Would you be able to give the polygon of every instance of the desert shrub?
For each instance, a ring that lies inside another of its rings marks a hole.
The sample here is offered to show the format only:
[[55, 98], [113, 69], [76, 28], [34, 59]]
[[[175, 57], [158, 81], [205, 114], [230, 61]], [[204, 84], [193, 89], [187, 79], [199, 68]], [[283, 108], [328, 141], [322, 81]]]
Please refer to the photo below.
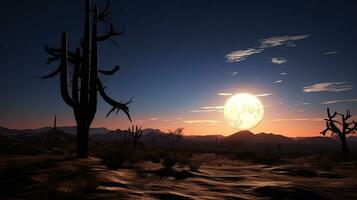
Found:
[[190, 169], [190, 171], [192, 171], [197, 172], [201, 166], [202, 162], [198, 161], [196, 161], [190, 160], [187, 164]]
[[166, 168], [171, 168], [176, 164], [176, 160], [175, 159], [171, 157], [168, 157], [164, 159], [163, 162], [163, 166]]
[[133, 156], [132, 151], [128, 148], [123, 148], [118, 147], [114, 148], [107, 148], [103, 149], [98, 155], [101, 159], [102, 157], [102, 163], [106, 165], [107, 165], [108, 168], [112, 169], [116, 169], [122, 167], [124, 163], [129, 161], [132, 162], [133, 160]]
[[150, 153], [146, 153], [146, 160], [150, 161], [154, 163], [160, 163], [161, 160], [159, 156], [156, 152], [148, 152]]

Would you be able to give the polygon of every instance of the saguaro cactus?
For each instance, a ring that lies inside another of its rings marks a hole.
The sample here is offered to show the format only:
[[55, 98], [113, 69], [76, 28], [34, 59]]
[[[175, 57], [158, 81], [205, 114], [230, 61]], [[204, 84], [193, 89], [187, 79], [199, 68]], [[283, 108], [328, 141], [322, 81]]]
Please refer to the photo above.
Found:
[[129, 127], [128, 132], [132, 139], [134, 148], [136, 151], [137, 145], [137, 144], [139, 140], [142, 136], [143, 132], [142, 128], [136, 125], [137, 126], [132, 125], [132, 127]]
[[[102, 99], [112, 107], [108, 112], [107, 117], [113, 112], [121, 110], [126, 114], [131, 122], [128, 105], [132, 101], [120, 102], [116, 101], [107, 95], [101, 81], [98, 76], [98, 72], [104, 75], [112, 75], [120, 69], [117, 65], [111, 70], [98, 70], [98, 43], [104, 41], [109, 40], [124, 33], [114, 31], [113, 25], [109, 21], [109, 17], [111, 13], [109, 4], [106, 5], [102, 12], [98, 12], [97, 4], [91, 7], [89, 0], [86, 0], [85, 7], [84, 34], [80, 46], [73, 51], [68, 50], [68, 34], [65, 32], [62, 33], [61, 42], [61, 47], [57, 48], [45, 46], [44, 49], [50, 56], [46, 64], [59, 60], [60, 63], [57, 69], [48, 75], [41, 78], [45, 79], [60, 75], [60, 81], [61, 95], [66, 104], [73, 108], [75, 118], [77, 126], [77, 157], [84, 158], [88, 156], [88, 136], [89, 130], [97, 109], [97, 99], [98, 91]], [[109, 24], [109, 30], [103, 35], [98, 35], [98, 27], [100, 23]], [[68, 64], [73, 68], [72, 73], [68, 73]], [[68, 83], [67, 77], [72, 75], [71, 84]], [[69, 89], [70, 85], [72, 90], [70, 95]]]
[[54, 118], [53, 130], [56, 131], [57, 127], [57, 121], [56, 114]]
[[[327, 112], [328, 118], [323, 120], [327, 121], [326, 122], [326, 129], [321, 132], [321, 134], [325, 136], [328, 131], [331, 131], [331, 134], [337, 134], [341, 142], [342, 148], [343, 158], [346, 162], [348, 160], [349, 152], [348, 148], [347, 143], [346, 135], [353, 133], [357, 130], [357, 122], [353, 121], [352, 122], [348, 122], [348, 121], [352, 116], [348, 110], [347, 110], [346, 114], [342, 114], [335, 112], [331, 115], [329, 108], [327, 108]], [[341, 121], [336, 120], [337, 115], [341, 116]]]

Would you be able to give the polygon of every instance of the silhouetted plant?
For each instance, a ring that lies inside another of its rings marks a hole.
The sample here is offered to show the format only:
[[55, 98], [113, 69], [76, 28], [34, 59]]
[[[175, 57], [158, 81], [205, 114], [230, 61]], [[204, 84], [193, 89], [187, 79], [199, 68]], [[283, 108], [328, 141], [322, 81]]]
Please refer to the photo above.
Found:
[[163, 159], [163, 161], [162, 165], [166, 168], [172, 168], [176, 163], [177, 162], [174, 156], [171, 155]]
[[[74, 52], [68, 50], [68, 37], [66, 32], [62, 32], [61, 44], [61, 48], [56, 48], [45, 46], [44, 49], [50, 56], [46, 64], [49, 64], [55, 61], [60, 61], [58, 68], [50, 74], [42, 77], [42, 79], [50, 78], [60, 74], [61, 95], [66, 104], [73, 108], [74, 113], [77, 126], [77, 157], [84, 158], [88, 156], [88, 136], [89, 130], [97, 109], [97, 93], [112, 107], [108, 112], [107, 117], [113, 112], [121, 110], [126, 114], [131, 122], [128, 105], [132, 100], [122, 103], [114, 100], [107, 95], [101, 81], [98, 76], [98, 72], [104, 75], [112, 75], [119, 70], [119, 66], [115, 66], [112, 70], [98, 70], [98, 42], [109, 40], [113, 41], [113, 37], [124, 34], [121, 32], [116, 32], [113, 27], [112, 23], [108, 22], [111, 11], [108, 3], [102, 12], [98, 12], [97, 4], [92, 8], [89, 0], [86, 0], [85, 10], [84, 31], [84, 35], [82, 39], [80, 47], [76, 48]], [[109, 30], [103, 35], [98, 35], [98, 27], [99, 23], [104, 23], [109, 24]], [[69, 85], [67, 78], [68, 74], [68, 67], [69, 63], [73, 68], [71, 86], [72, 90], [70, 95], [69, 89]]]
[[132, 125], [132, 127], [129, 127], [128, 132], [131, 137], [133, 142], [134, 150], [136, 150], [139, 139], [142, 137], [143, 132], [142, 128], [136, 125], [137, 126]]
[[57, 124], [57, 119], [55, 114], [53, 126], [53, 130], [56, 131], [56, 130], [57, 126], [56, 128]]
[[182, 136], [183, 130], [185, 128], [177, 128], [177, 129], [173, 131], [169, 131], [169, 133], [167, 135], [169, 140], [170, 148], [171, 150], [175, 150], [176, 147], [179, 142], [183, 139], [183, 134]]
[[[349, 158], [349, 151], [348, 149], [346, 135], [353, 133], [357, 130], [357, 125], [356, 121], [348, 122], [352, 115], [351, 115], [349, 110], [347, 110], [346, 114], [342, 114], [335, 112], [331, 115], [329, 108], [327, 108], [327, 114], [328, 118], [323, 120], [327, 121], [326, 122], [326, 129], [321, 132], [321, 134], [325, 136], [328, 131], [331, 131], [331, 134], [337, 134], [341, 142], [342, 148], [343, 158], [346, 162]], [[339, 121], [336, 119], [337, 115], [341, 116], [341, 120]]]

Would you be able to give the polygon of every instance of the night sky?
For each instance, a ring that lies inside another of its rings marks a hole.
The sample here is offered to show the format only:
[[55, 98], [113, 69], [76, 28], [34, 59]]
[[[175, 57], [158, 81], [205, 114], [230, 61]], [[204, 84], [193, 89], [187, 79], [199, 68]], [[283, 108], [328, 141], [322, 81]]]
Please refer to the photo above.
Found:
[[[257, 95], [265, 107], [265, 114], [261, 123], [251, 131], [258, 132], [270, 132], [291, 136], [317, 136], [324, 128], [323, 118], [327, 107], [340, 112], [350, 109], [353, 114], [357, 114], [357, 95], [356, 90], [357, 56], [357, 1], [229, 1], [207, 0], [203, 1], [179, 0], [161, 1], [113, 0], [111, 4], [113, 14], [112, 19], [118, 30], [125, 29], [125, 35], [117, 38], [118, 48], [109, 42], [100, 45], [99, 62], [105, 69], [117, 64], [121, 67], [120, 72], [111, 77], [101, 77], [108, 93], [115, 99], [124, 100], [134, 97], [134, 102], [130, 107], [134, 122], [146, 128], [158, 128], [164, 131], [184, 126], [184, 134], [230, 134], [236, 131], [225, 122], [221, 108], [228, 99], [230, 94], [245, 92]], [[57, 64], [45, 65], [47, 55], [43, 49], [44, 45], [59, 45], [61, 31], [69, 32], [70, 47], [77, 47], [82, 36], [83, 22], [83, 0], [38, 0], [34, 1], [4, 0], [1, 2], [0, 65], [0, 126], [12, 128], [35, 128], [52, 125], [53, 115], [57, 115], [59, 125], [74, 125], [72, 109], [65, 104], [60, 96], [59, 77], [42, 81], [36, 76], [44, 75], [56, 68]], [[129, 123], [122, 112], [117, 116], [105, 117], [109, 107], [101, 99], [93, 127], [106, 127], [112, 129], [127, 128]], [[100, 2], [103, 7], [105, 1]]]

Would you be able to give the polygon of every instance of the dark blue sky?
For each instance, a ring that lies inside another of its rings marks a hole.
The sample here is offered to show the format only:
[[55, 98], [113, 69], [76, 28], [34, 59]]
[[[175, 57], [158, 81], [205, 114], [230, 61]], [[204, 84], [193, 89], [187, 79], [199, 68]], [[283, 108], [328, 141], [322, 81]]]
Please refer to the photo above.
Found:
[[[118, 99], [124, 100], [134, 97], [134, 103], [131, 107], [135, 122], [154, 127], [165, 129], [182, 126], [193, 133], [204, 133], [199, 128], [208, 124], [215, 124], [204, 130], [210, 133], [234, 131], [224, 122], [222, 112], [189, 112], [195, 110], [201, 110], [205, 106], [222, 106], [228, 97], [216, 95], [222, 92], [229, 93], [248, 92], [254, 94], [272, 94], [261, 99], [266, 108], [265, 122], [257, 130], [288, 132], [283, 125], [268, 126], [272, 121], [302, 123], [306, 120], [323, 117], [327, 105], [339, 111], [350, 109], [357, 115], [356, 75], [357, 71], [356, 49], [357, 39], [357, 1], [220, 1], [216, 0], [196, 1], [182, 0], [178, 1], [112, 1], [113, 21], [118, 29], [125, 27], [126, 34], [118, 39], [118, 49], [109, 42], [102, 45], [100, 49], [100, 65], [105, 66], [121, 65], [121, 70], [115, 77], [103, 78], [109, 94]], [[27, 1], [3, 0], [1, 8], [0, 61], [0, 125], [16, 128], [35, 127], [50, 124], [54, 113], [58, 115], [63, 124], [73, 124], [72, 110], [65, 105], [60, 97], [58, 78], [42, 81], [33, 77], [50, 72], [56, 65], [45, 65], [47, 56], [42, 48], [44, 44], [57, 45], [62, 31], [68, 31], [70, 40], [70, 47], [76, 47], [82, 35], [83, 19], [83, 0], [45, 0]], [[104, 119], [108, 108], [104, 103], [100, 103], [95, 126], [107, 126], [111, 128], [120, 128], [127, 125], [123, 116]], [[228, 62], [226, 56], [233, 51], [244, 60]], [[267, 39], [274, 43], [274, 47], [263, 48], [262, 39]], [[249, 49], [261, 51], [251, 55], [242, 55]], [[272, 63], [272, 58], [276, 58], [284, 63]], [[338, 99], [338, 103], [326, 102]], [[292, 39], [303, 35], [303, 39]], [[281, 79], [282, 83], [272, 83]], [[319, 125], [310, 125], [315, 128]]]

